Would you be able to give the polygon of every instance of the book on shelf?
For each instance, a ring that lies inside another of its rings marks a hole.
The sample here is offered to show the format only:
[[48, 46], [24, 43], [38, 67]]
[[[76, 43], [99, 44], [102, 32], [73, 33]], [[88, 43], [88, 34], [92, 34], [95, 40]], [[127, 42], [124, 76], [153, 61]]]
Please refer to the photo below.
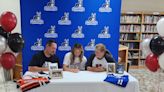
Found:
[[131, 68], [133, 68], [131, 66], [138, 66], [138, 64], [137, 60], [133, 60], [131, 59], [129, 60], [128, 61], [130, 65], [130, 69]]
[[120, 34], [120, 39], [123, 40], [139, 40], [139, 35], [137, 34]]
[[129, 52], [128, 55], [129, 60], [130, 59], [134, 59], [134, 58], [138, 59], [139, 57], [139, 52]]
[[141, 23], [141, 16], [137, 15], [123, 15], [125, 16], [121, 16], [121, 23]]
[[141, 26], [139, 25], [121, 25], [120, 27], [120, 31], [123, 32], [140, 32], [141, 28]]
[[145, 15], [144, 18], [144, 23], [155, 23], [155, 25], [158, 21], [159, 20], [164, 16], [160, 16], [150, 15]]
[[142, 34], [141, 36], [141, 40], [148, 38], [152, 38], [156, 36], [158, 36], [158, 34]]
[[141, 60], [142, 58], [146, 58], [146, 56], [143, 52], [143, 50], [141, 50], [140, 56]]
[[139, 48], [139, 44], [137, 43], [124, 43], [122, 44], [126, 46], [130, 49], [138, 49]]
[[145, 60], [140, 60], [139, 65], [140, 66], [145, 66]]
[[142, 32], [155, 32], [153, 33], [157, 32], [157, 30], [156, 25], [142, 25]]

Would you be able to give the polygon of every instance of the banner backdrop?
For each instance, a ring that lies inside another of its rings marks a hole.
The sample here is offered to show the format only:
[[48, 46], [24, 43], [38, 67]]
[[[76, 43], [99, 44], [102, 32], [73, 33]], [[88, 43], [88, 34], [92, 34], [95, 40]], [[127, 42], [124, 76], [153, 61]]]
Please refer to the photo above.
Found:
[[85, 53], [84, 53], [87, 58], [89, 57], [91, 53], [93, 53], [95, 45], [98, 43], [102, 43], [106, 45], [107, 49], [112, 53], [116, 61], [117, 61], [118, 57], [119, 37], [120, 16], [121, 4], [121, 0], [21, 0], [21, 20], [22, 34], [24, 38], [25, 42], [25, 46], [23, 50], [23, 72], [27, 71], [28, 67], [28, 65], [33, 55], [39, 51], [43, 50], [46, 43], [48, 39], [54, 39], [57, 43], [58, 44], [57, 55], [60, 59], [60, 64], [62, 65], [63, 60], [64, 56], [72, 47], [75, 43], [79, 43], [83, 45]]

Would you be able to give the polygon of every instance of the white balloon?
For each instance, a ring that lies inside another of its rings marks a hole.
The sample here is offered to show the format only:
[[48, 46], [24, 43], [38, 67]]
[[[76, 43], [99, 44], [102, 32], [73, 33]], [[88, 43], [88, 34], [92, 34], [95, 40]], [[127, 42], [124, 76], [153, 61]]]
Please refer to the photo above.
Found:
[[164, 36], [164, 18], [161, 18], [157, 23], [157, 30], [160, 36]]
[[160, 61], [158, 61], [161, 68], [162, 69], [164, 69], [164, 53], [160, 55], [158, 60]]
[[2, 36], [0, 34], [0, 54], [1, 54], [5, 51], [7, 47], [7, 43], [6, 39]]
[[149, 55], [151, 52], [152, 54], [150, 47], [150, 43], [151, 39], [149, 38], [145, 39], [144, 39], [141, 44], [140, 47], [142, 51], [142, 53], [143, 53], [145, 57]]

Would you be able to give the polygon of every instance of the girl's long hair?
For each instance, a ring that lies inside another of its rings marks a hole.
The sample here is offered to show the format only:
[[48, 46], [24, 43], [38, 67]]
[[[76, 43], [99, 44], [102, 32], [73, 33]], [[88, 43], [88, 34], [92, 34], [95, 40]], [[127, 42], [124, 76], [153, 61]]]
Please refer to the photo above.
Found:
[[77, 49], [81, 50], [81, 53], [79, 57], [80, 61], [81, 64], [83, 57], [84, 53], [83, 46], [80, 44], [74, 44], [74, 46], [72, 50], [71, 49], [71, 54], [70, 61], [71, 59], [71, 64], [73, 64], [75, 59], [75, 54], [74, 53], [75, 49]]

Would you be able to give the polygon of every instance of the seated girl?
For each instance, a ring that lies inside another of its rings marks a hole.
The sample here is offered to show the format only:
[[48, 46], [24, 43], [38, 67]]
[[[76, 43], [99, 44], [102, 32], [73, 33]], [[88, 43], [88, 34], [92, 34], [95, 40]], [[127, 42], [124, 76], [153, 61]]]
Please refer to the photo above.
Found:
[[95, 49], [95, 53], [90, 56], [86, 64], [86, 68], [88, 71], [97, 72], [101, 72], [106, 71], [107, 63], [111, 63], [109, 62], [114, 63], [115, 63], [115, 61], [112, 56], [106, 49], [106, 47], [102, 44], [97, 44]]
[[63, 63], [63, 69], [64, 71], [68, 71], [72, 72], [77, 73], [78, 71], [85, 70], [85, 65], [87, 61], [86, 56], [85, 58], [83, 48], [81, 44], [75, 44], [72, 50], [70, 51], [72, 52], [69, 52], [65, 55]]

